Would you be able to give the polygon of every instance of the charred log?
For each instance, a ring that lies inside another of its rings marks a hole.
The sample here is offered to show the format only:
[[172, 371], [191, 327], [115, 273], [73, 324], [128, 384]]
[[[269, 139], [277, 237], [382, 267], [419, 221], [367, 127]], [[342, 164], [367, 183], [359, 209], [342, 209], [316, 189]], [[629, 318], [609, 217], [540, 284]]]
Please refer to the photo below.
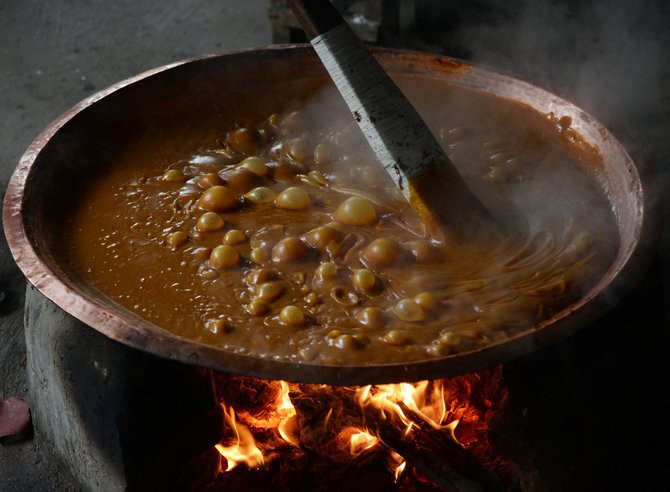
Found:
[[404, 433], [404, 425], [378, 417], [380, 413], [368, 407], [365, 412], [365, 417], [369, 427], [377, 433], [384, 445], [396, 452], [442, 489], [446, 491], [499, 491], [504, 489], [497, 476], [489, 469], [477, 461], [474, 455], [455, 441], [449, 432], [435, 429], [424, 423], [418, 415], [403, 404], [398, 403], [403, 412], [413, 423], [411, 433]]

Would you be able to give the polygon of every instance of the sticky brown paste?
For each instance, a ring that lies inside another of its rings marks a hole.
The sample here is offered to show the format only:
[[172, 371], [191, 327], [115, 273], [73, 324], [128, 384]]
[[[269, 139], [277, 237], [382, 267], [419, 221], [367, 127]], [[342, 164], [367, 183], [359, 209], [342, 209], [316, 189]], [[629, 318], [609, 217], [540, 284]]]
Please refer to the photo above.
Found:
[[522, 105], [464, 89], [451, 88], [448, 100], [434, 101], [442, 95], [428, 83], [409, 88], [426, 108], [440, 107], [427, 118], [451, 158], [477, 192], [507, 203], [528, 219], [528, 232], [507, 238], [467, 244], [455, 237], [440, 243], [425, 235], [421, 224], [366, 148], [354, 124], [321, 108], [299, 107], [228, 122], [225, 126], [202, 129], [201, 136], [182, 142], [156, 139], [132, 144], [78, 199], [62, 237], [62, 250], [78, 275], [115, 302], [151, 322], [178, 335], [233, 352], [283, 360], [342, 365], [422, 360], [475, 349], [527, 330], [577, 299], [604, 272], [616, 249], [614, 221], [603, 192], [591, 173], [600, 167], [600, 156], [581, 142], [563, 118], [539, 114]]

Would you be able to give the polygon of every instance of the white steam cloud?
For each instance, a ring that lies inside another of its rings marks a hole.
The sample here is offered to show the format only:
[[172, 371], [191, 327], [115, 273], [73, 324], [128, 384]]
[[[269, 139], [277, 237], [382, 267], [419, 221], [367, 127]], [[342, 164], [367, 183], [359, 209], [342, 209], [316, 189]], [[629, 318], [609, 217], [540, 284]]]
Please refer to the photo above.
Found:
[[474, 61], [509, 71], [568, 97], [606, 121], [618, 121], [635, 117], [644, 112], [657, 110], [667, 93], [668, 51], [670, 44], [670, 30], [668, 26], [670, 7], [667, 3], [651, 0], [609, 0], [552, 2], [547, 0], [517, 0], [509, 2], [488, 2], [492, 11], [484, 21], [462, 22], [456, 35]]

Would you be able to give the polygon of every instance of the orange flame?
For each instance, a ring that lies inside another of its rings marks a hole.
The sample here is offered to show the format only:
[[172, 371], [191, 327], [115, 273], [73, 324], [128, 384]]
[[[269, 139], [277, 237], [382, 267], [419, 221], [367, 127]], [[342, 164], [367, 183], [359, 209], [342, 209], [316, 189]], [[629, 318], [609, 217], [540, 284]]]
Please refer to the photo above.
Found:
[[[236, 435], [231, 445], [225, 446], [221, 444], [214, 445], [220, 454], [227, 462], [227, 467], [226, 472], [231, 470], [241, 463], [245, 463], [252, 468], [260, 466], [264, 463], [264, 457], [260, 450], [256, 445], [255, 440], [253, 436], [247, 427], [240, 423], [236, 422], [235, 411], [231, 406], [228, 410], [222, 403], [224, 418]], [[218, 467], [221, 469], [221, 462]]]
[[350, 440], [350, 452], [353, 456], [357, 456], [365, 451], [372, 448], [378, 444], [379, 439], [371, 434], [366, 430], [353, 429], [356, 431], [351, 435]]
[[394, 479], [397, 483], [407, 464], [403, 457], [396, 452], [391, 450], [388, 463], [391, 470], [394, 474]]
[[[234, 408], [221, 404], [225, 421], [235, 434], [231, 444], [227, 445], [220, 443], [215, 446], [220, 455], [226, 459], [228, 467], [224, 470], [219, 464], [219, 472], [229, 472], [241, 463], [245, 463], [252, 468], [262, 465], [267, 461], [263, 451], [259, 448], [253, 435], [247, 426], [237, 420]], [[299, 447], [298, 433], [299, 429], [297, 415], [289, 396], [290, 387], [285, 381], [279, 381], [279, 394], [275, 402], [274, 408], [269, 408], [267, 413], [260, 415], [253, 415], [244, 411], [240, 415], [241, 419], [256, 429], [276, 429], [278, 433], [285, 442], [293, 446]]]
[[297, 414], [295, 408], [290, 399], [289, 393], [290, 389], [288, 384], [284, 381], [280, 381], [280, 387], [281, 391], [278, 399], [277, 410], [281, 420], [277, 427], [278, 432], [284, 441], [293, 446], [299, 447], [299, 441], [296, 435], [298, 428]]
[[362, 407], [370, 405], [380, 410], [383, 418], [396, 417], [406, 426], [405, 435], [410, 434], [414, 422], [406, 416], [399, 403], [403, 404], [410, 410], [419, 416], [424, 421], [436, 429], [448, 429], [453, 433], [453, 429], [457, 424], [457, 419], [445, 425], [450, 413], [447, 408], [445, 390], [440, 381], [436, 381], [432, 384], [428, 381], [422, 381], [414, 384], [406, 383], [379, 385], [374, 387], [369, 385], [359, 388], [356, 392], [356, 397]]
[[[256, 388], [252, 394], [265, 395], [263, 400], [250, 409], [240, 411], [236, 418], [234, 409], [222, 403], [225, 422], [234, 433], [233, 438], [215, 445], [221, 456], [218, 472], [229, 471], [244, 462], [251, 468], [258, 467], [281, 454], [278, 447], [286, 444], [298, 448], [295, 452], [299, 453], [314, 444], [314, 435], [354, 458], [382, 444], [387, 453], [388, 466], [398, 483], [408, 464], [401, 455], [390, 449], [369, 429], [359, 428], [356, 423], [359, 418], [349, 405], [324, 408], [324, 415], [320, 418], [308, 420], [310, 426], [318, 422], [321, 428], [311, 427], [300, 429], [301, 421], [291, 399], [291, 393], [303, 397], [332, 391], [334, 398], [352, 399], [363, 409], [372, 408], [408, 440], [415, 430], [426, 424], [437, 430], [447, 433], [455, 442], [469, 449], [481, 439], [478, 430], [487, 425], [486, 410], [492, 406], [487, 396], [473, 407], [471, 397], [472, 385], [480, 381], [479, 376], [469, 378], [343, 388], [329, 387], [322, 385], [311, 387], [290, 384], [283, 381], [254, 381], [251, 387]], [[303, 444], [300, 437], [304, 430], [311, 440]], [[458, 441], [454, 432], [460, 422], [459, 432], [464, 444]], [[326, 441], [330, 433], [331, 428], [335, 430], [336, 440]], [[222, 468], [223, 457], [227, 462], [227, 469]], [[491, 380], [495, 383], [500, 371]]]

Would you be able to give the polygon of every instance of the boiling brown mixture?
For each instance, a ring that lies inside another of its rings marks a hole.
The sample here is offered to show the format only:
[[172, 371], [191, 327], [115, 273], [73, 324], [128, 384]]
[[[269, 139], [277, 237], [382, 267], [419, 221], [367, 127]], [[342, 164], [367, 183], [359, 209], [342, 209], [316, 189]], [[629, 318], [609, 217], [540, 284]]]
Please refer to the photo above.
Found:
[[[64, 236], [67, 253], [77, 272], [107, 296], [142, 317], [178, 335], [234, 352], [275, 359], [341, 365], [422, 360], [472, 350], [525, 331], [575, 300], [602, 273], [616, 248], [612, 215], [600, 189], [582, 169], [599, 167], [599, 157], [578, 142], [566, 119], [549, 118], [508, 102], [458, 89], [444, 115], [431, 118], [451, 158], [493, 209], [511, 210], [527, 219], [527, 231], [504, 240], [466, 244], [456, 236], [439, 243], [428, 236], [393, 184], [366, 149], [356, 127], [345, 118], [327, 114], [328, 124], [319, 123], [333, 106], [322, 102], [316, 108], [272, 114], [264, 119], [234, 122], [217, 137], [216, 127], [198, 141], [178, 144], [185, 149], [180, 158], [166, 160], [162, 147], [177, 145], [169, 140], [134, 145], [105, 176], [85, 192]], [[419, 92], [428, 100], [436, 96], [428, 86]]]

